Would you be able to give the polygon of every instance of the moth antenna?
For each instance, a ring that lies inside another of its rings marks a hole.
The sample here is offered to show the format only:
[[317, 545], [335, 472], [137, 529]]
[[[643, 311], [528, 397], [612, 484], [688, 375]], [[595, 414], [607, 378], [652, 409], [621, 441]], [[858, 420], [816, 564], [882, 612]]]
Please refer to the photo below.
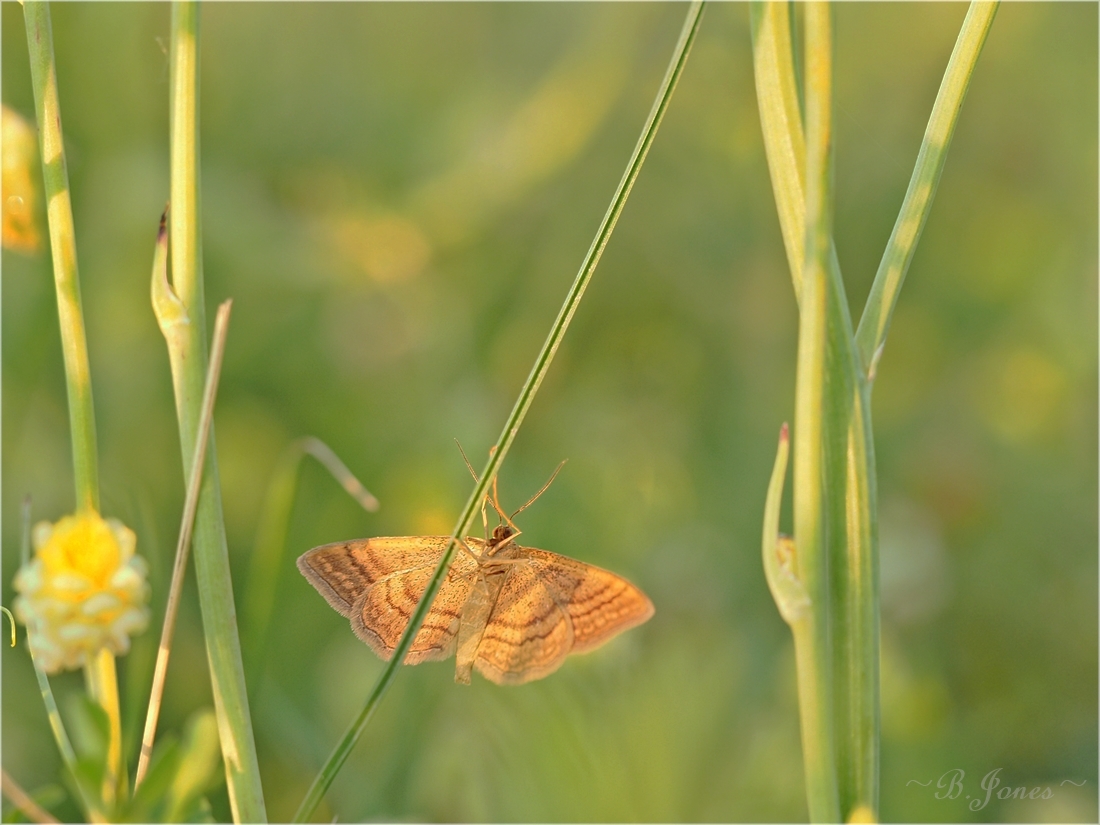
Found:
[[[496, 499], [497, 493], [497, 482], [494, 475], [493, 484], [492, 498], [487, 494], [485, 498], [494, 508], [502, 518], [506, 518]], [[460, 443], [455, 439], [456, 444], [471, 475], [477, 484], [479, 478], [467, 457]], [[487, 529], [487, 521], [484, 501], [482, 505], [483, 527], [485, 531], [486, 541], [488, 536]], [[495, 450], [495, 444], [489, 451], [491, 457]]]
[[554, 471], [547, 482], [522, 506], [514, 512], [508, 520], [511, 525], [511, 518], [513, 518], [528, 507], [544, 493], [554, 480], [567, 461], [567, 459], [562, 461]]

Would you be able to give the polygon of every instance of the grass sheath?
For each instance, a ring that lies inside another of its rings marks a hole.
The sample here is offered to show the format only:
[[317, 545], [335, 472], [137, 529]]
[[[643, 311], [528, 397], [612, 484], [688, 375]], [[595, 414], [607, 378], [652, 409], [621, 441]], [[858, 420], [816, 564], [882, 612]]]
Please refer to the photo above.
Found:
[[653, 141], [685, 64], [697, 31], [703, 8], [702, 2], [696, 0], [689, 7], [682, 30], [654, 103], [620, 183], [555, 321], [483, 470], [456, 524], [443, 556], [414, 612], [404, 633], [363, 707], [318, 774], [295, 815], [294, 822], [308, 821], [364, 730], [379, 702], [389, 687], [427, 613], [451, 562], [458, 537], [466, 534], [547, 372], [602, 254]]

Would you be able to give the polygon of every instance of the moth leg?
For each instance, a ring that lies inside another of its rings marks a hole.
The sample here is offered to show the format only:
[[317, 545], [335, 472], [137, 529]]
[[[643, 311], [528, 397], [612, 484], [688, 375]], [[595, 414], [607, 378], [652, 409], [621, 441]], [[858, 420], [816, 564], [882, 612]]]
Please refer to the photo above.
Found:
[[481, 557], [471, 549], [464, 539], [457, 539], [459, 549], [464, 551], [476, 562], [481, 563]]

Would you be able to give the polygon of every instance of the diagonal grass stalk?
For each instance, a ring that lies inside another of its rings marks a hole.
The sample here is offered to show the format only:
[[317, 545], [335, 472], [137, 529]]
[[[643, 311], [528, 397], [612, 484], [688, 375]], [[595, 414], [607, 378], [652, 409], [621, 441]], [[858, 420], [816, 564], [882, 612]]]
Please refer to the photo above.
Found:
[[[200, 220], [198, 98], [198, 3], [177, 1], [172, 7], [170, 58], [170, 222], [172, 287], [184, 317], [179, 323], [161, 323], [169, 349], [184, 468], [190, 467], [197, 447], [207, 360]], [[214, 434], [210, 432], [209, 458], [205, 463], [194, 526], [193, 551], [209, 668], [231, 807], [235, 822], [265, 822], [266, 816], [241, 657], [221, 503]]]
[[[50, 241], [68, 398], [77, 512], [96, 511], [99, 505], [98, 460], [91, 380], [76, 255], [75, 232], [63, 140], [50, 11], [48, 3], [33, 0], [23, 4], [42, 163]], [[103, 790], [104, 800], [111, 805], [122, 780], [121, 723], [118, 698], [117, 675], [114, 656], [104, 648], [85, 664], [85, 679], [88, 692], [105, 710], [109, 724], [108, 761]]]
[[30, 821], [40, 823], [58, 823], [59, 821], [37, 803], [4, 769], [0, 769], [0, 784], [4, 795], [8, 797], [19, 811], [23, 813]]
[[467, 533], [492, 482], [496, 475], [545, 376], [599, 261], [652, 143], [685, 64], [697, 31], [704, 4], [696, 0], [691, 5], [667, 70], [637, 144], [614, 196], [555, 321], [483, 470], [457, 522], [442, 558], [415, 610], [406, 629], [365, 704], [319, 773], [295, 815], [294, 822], [305, 822], [310, 818], [364, 730], [379, 702], [391, 683], [426, 615], [448, 569], [455, 550], [457, 538]]
[[[231, 301], [225, 301], [217, 311], [209, 368], [203, 394], [197, 446], [188, 476], [188, 481], [172, 576], [152, 683], [141, 749], [135, 775], [135, 791], [144, 778], [149, 766], [165, 683], [176, 619], [188, 557], [203, 468], [206, 457], [231, 308]], [[157, 243], [156, 258], [160, 266], [154, 266], [153, 291], [168, 290], [165, 268], [167, 239], [163, 217]]]
[[247, 672], [249, 685], [253, 691], [263, 671], [269, 623], [275, 608], [276, 589], [285, 551], [287, 532], [297, 488], [298, 472], [303, 458], [308, 455], [313, 456], [366, 512], [376, 512], [380, 506], [378, 500], [354, 475], [327, 444], [312, 436], [296, 439], [287, 447], [277, 464], [266, 494], [253, 549], [243, 612], [243, 637], [250, 655]]
[[878, 269], [856, 335], [869, 382], [873, 380], [899, 293], [929, 212], [946, 159], [954, 131], [973, 71], [998, 8], [998, 2], [973, 2], [968, 10], [937, 94], [903, 203]]

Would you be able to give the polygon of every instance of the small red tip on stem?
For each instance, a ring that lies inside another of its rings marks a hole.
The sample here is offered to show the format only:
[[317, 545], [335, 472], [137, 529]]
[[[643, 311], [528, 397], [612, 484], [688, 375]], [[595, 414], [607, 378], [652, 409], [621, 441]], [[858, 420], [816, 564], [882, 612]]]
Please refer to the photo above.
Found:
[[785, 442], [789, 440], [789, 427], [787, 422], [783, 422], [780, 433], [780, 441]]
[[169, 205], [167, 203], [164, 211], [163, 211], [160, 219], [157, 237], [157, 242], [160, 243], [166, 236], [167, 232], [166, 225], [166, 221], [169, 209]]

